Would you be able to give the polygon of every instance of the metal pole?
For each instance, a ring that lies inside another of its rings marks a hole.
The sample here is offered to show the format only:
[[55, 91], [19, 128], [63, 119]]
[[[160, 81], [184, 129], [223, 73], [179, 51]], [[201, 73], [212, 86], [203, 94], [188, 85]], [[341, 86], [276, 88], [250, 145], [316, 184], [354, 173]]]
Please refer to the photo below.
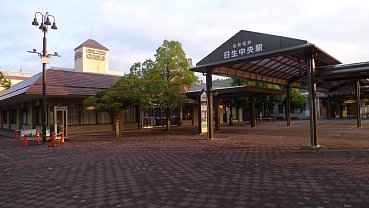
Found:
[[309, 56], [307, 61], [308, 67], [308, 74], [307, 72], [308, 77], [309, 89], [308, 87], [309, 93], [309, 98], [310, 118], [310, 133], [311, 145], [312, 147], [316, 147], [318, 146], [317, 117], [317, 106], [316, 93], [315, 72], [315, 61], [313, 56]]
[[[43, 145], [46, 141], [46, 131], [47, 121], [46, 117], [47, 115], [47, 111], [46, 92], [46, 63], [44, 62], [42, 63], [43, 67], [43, 73], [42, 92], [42, 133], [43, 139], [42, 137]], [[46, 44], [47, 43], [46, 36], [46, 26], [43, 30], [44, 35], [43, 38], [43, 48], [42, 55], [45, 59], [47, 57]]]
[[286, 88], [286, 103], [285, 107], [286, 115], [287, 127], [291, 127], [291, 115], [290, 100], [290, 85], [287, 85]]
[[361, 114], [360, 109], [361, 103], [360, 92], [361, 94], [360, 89], [360, 83], [359, 79], [356, 83], [356, 98], [357, 114], [357, 128], [362, 128], [361, 119]]
[[212, 74], [210, 70], [207, 72], [206, 79], [206, 87], [208, 103], [207, 102], [208, 108], [207, 107], [208, 117], [208, 139], [213, 139], [214, 137], [214, 132], [213, 115], [213, 103], [212, 86]]

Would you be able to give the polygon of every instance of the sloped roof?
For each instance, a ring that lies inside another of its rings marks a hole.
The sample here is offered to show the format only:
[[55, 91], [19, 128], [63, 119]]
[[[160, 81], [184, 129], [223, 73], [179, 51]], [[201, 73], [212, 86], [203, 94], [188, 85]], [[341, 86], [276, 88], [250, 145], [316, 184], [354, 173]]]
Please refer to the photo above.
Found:
[[[71, 97], [81, 97], [81, 98], [94, 95], [99, 91], [108, 88], [122, 77], [120, 76], [102, 74], [81, 72], [53, 69], [48, 69], [46, 72], [46, 93], [48, 97], [66, 96]], [[36, 99], [41, 98], [42, 92], [42, 73], [39, 73], [30, 78], [19, 83], [6, 90], [0, 91], [0, 97], [1, 105], [7, 105], [10, 101], [14, 102], [14, 100], [21, 101], [25, 99]]]
[[[314, 54], [316, 67], [326, 66], [340, 64], [341, 62], [308, 41], [273, 35], [249, 31], [241, 30], [199, 62], [191, 70], [196, 72], [205, 73], [210, 72], [214, 75], [226, 76], [244, 78], [251, 80], [263, 81], [275, 84], [284, 85], [290, 85], [293, 87], [300, 87], [302, 83], [307, 83], [306, 75], [307, 71], [306, 57]], [[330, 83], [320, 83], [317, 90], [326, 91], [332, 87]]]
[[[213, 94], [218, 96], [223, 99], [234, 98], [238, 98], [254, 96], [263, 94], [266, 95], [278, 95], [283, 94], [283, 90], [274, 89], [258, 87], [256, 86], [235, 86], [229, 87], [213, 86]], [[189, 98], [198, 98], [198, 97], [203, 90], [206, 90], [206, 85], [204, 84], [200, 84], [192, 86], [188, 92], [186, 92], [186, 96]]]
[[23, 81], [11, 86], [9, 89], [6, 89], [2, 91], [0, 91], [0, 101], [5, 100], [12, 97], [25, 93], [41, 76], [41, 82], [42, 80], [42, 73], [39, 73]]
[[75, 50], [76, 50], [82, 47], [86, 47], [102, 50], [109, 51], [109, 49], [104, 46], [96, 41], [97, 40], [89, 39], [87, 40], [83, 43], [74, 49]]

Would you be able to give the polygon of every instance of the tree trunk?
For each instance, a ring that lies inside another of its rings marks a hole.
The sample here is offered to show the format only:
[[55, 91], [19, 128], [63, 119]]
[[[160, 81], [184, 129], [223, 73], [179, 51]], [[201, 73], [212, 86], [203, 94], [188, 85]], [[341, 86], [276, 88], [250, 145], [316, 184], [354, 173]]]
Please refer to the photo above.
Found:
[[166, 131], [169, 132], [171, 131], [171, 119], [170, 110], [168, 107], [166, 110]]
[[119, 121], [118, 119], [115, 119], [115, 138], [118, 138], [120, 136]]
[[172, 117], [168, 116], [166, 118], [166, 131], [169, 132], [171, 131], [171, 118]]

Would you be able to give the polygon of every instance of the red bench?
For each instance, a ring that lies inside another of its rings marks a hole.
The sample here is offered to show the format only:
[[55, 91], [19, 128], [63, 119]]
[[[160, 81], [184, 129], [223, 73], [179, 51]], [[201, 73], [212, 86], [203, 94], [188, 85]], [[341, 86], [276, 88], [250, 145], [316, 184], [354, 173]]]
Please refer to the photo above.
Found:
[[276, 118], [272, 117], [267, 117], [269, 118], [257, 118], [258, 123], [263, 123], [263, 120], [265, 120], [269, 122], [273, 122], [271, 121], [276, 122]]

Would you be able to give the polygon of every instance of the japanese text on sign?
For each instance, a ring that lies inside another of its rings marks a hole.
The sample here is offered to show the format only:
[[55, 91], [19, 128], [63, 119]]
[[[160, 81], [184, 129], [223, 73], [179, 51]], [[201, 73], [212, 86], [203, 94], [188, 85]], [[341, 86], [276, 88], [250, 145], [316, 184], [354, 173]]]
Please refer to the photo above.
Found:
[[234, 58], [236, 57], [262, 52], [263, 50], [263, 45], [262, 43], [252, 44], [252, 41], [250, 40], [246, 41], [245, 41], [233, 44], [233, 49], [228, 51], [225, 51], [224, 54], [224, 59]]

